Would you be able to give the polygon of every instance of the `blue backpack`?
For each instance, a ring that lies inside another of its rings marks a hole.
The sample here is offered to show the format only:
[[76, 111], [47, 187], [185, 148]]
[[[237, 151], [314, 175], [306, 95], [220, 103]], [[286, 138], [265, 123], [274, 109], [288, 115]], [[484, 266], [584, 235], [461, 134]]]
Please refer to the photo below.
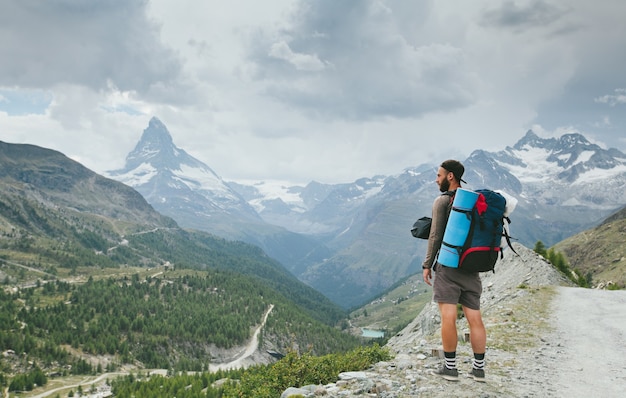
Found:
[[[502, 258], [501, 240], [504, 235], [509, 247], [517, 254], [513, 248], [507, 230], [504, 226], [505, 221], [510, 224], [510, 219], [504, 215], [506, 208], [506, 199], [500, 193], [487, 189], [481, 189], [474, 191], [480, 195], [475, 205], [467, 214], [470, 219], [470, 226], [465, 243], [461, 246], [451, 246], [444, 243], [442, 244], [456, 250], [459, 256], [458, 269], [467, 272], [482, 272], [493, 271], [498, 258]], [[451, 211], [458, 211], [454, 207]]]

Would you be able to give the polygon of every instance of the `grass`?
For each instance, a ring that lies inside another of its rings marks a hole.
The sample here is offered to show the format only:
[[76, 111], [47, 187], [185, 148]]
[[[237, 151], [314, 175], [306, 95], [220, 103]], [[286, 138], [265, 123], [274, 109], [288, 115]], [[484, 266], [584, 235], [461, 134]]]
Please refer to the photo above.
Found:
[[412, 321], [432, 298], [432, 294], [431, 290], [426, 288], [424, 284], [416, 282], [421, 275], [410, 277], [403, 283], [391, 291], [377, 299], [350, 314], [352, 326], [359, 328], [366, 328], [386, 331], [386, 337], [402, 329]]
[[541, 287], [537, 288], [525, 286], [519, 288], [525, 292], [510, 302], [506, 309], [501, 308], [495, 313], [490, 313], [487, 322], [488, 334], [488, 346], [510, 352], [516, 352], [534, 346], [539, 339], [549, 331], [551, 327], [548, 320], [550, 313], [550, 303], [556, 293], [555, 287]]

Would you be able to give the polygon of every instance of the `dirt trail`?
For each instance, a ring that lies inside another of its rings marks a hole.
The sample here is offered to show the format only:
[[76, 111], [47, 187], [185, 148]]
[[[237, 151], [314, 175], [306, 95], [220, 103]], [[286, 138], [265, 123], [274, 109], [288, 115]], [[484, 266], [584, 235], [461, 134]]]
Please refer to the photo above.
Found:
[[[499, 265], [498, 272], [483, 275], [483, 295], [481, 303], [488, 336], [486, 364], [487, 383], [477, 383], [466, 377], [454, 384], [435, 377], [421, 377], [429, 370], [442, 366], [439, 357], [430, 356], [429, 349], [440, 347], [439, 314], [436, 305], [427, 306], [405, 330], [390, 339], [388, 346], [399, 355], [396, 359], [397, 368], [408, 367], [397, 374], [383, 369], [377, 370], [383, 378], [399, 377], [396, 381], [401, 384], [408, 376], [424, 382], [405, 387], [410, 391], [405, 397], [427, 396], [431, 398], [458, 397], [514, 397], [535, 398], [622, 397], [626, 389], [626, 291], [613, 291], [575, 287], [544, 259], [529, 249], [516, 245], [519, 256], [507, 256]], [[466, 342], [458, 346], [459, 367], [463, 373], [470, 369], [471, 347]], [[463, 319], [457, 324], [463, 328], [468, 327]]]
[[555, 330], [549, 337], [550, 345], [558, 348], [555, 356], [543, 356], [542, 364], [545, 372], [549, 376], [546, 381], [555, 395], [569, 398], [594, 396], [603, 397], [615, 397], [622, 396], [626, 390], [626, 291], [611, 291], [564, 287], [560, 287], [552, 304], [553, 308]]
[[264, 315], [263, 320], [261, 324], [255, 331], [249, 343], [245, 348], [242, 354], [232, 361], [227, 363], [217, 364], [209, 364], [209, 372], [214, 372], [218, 370], [223, 370], [234, 369], [246, 366], [246, 360], [256, 352], [258, 348], [258, 336], [261, 330], [264, 326], [270, 313], [274, 307], [272, 303], [269, 308]]

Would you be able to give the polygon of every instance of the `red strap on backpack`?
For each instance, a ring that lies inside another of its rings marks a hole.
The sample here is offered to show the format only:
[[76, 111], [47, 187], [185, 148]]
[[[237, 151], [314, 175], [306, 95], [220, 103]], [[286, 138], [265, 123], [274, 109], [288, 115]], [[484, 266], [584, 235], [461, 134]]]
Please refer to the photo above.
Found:
[[488, 205], [487, 205], [485, 196], [481, 193], [480, 193], [477, 200], [476, 204], [476, 208], [479, 215], [480, 216], [486, 212]]

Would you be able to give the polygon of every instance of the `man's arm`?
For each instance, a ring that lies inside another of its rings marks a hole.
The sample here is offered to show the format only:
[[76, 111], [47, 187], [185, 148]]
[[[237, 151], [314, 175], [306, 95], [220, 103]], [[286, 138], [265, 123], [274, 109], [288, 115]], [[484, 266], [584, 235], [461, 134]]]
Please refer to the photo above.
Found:
[[431, 270], [438, 252], [441, 246], [448, 217], [448, 208], [450, 201], [450, 197], [446, 195], [441, 195], [433, 202], [431, 228], [428, 241], [426, 256], [422, 264], [424, 280], [429, 286], [432, 278]]

